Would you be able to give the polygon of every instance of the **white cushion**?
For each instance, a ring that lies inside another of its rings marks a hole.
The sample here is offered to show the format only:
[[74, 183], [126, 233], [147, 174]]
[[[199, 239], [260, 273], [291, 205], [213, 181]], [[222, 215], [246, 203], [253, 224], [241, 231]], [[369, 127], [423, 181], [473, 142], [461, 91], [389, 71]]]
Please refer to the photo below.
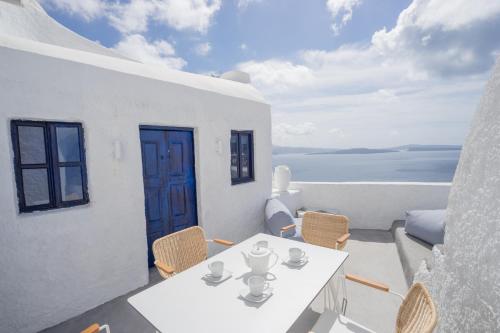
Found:
[[[282, 228], [289, 225], [294, 224], [294, 218], [291, 213], [288, 209], [280, 200], [274, 198], [268, 200], [266, 204], [265, 211], [265, 215], [267, 226], [272, 235], [280, 236], [281, 227]], [[292, 230], [285, 235], [291, 236], [296, 232]]]

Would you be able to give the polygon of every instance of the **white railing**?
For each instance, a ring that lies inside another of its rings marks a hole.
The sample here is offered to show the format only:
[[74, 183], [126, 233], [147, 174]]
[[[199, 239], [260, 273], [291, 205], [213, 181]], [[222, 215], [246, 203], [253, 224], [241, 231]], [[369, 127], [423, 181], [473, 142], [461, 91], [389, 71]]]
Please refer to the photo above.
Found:
[[[375, 229], [389, 230], [394, 220], [404, 219], [406, 210], [419, 209], [437, 209], [446, 208], [450, 189], [452, 183], [419, 183], [395, 182], [292, 182], [289, 188], [300, 191], [289, 191], [300, 198], [294, 200], [294, 205], [316, 208], [333, 208], [339, 210], [341, 214], [348, 216], [351, 222], [350, 228]], [[288, 207], [293, 209], [296, 207]]]

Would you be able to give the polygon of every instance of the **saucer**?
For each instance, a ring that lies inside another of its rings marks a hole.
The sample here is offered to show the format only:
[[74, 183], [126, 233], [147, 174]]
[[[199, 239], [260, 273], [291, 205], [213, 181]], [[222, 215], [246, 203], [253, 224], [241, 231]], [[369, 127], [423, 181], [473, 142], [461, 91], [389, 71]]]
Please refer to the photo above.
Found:
[[301, 267], [305, 265], [308, 261], [308, 257], [306, 256], [305, 256], [298, 261], [291, 261], [288, 257], [287, 260], [283, 262], [285, 264], [294, 267]]
[[211, 273], [209, 273], [203, 276], [202, 279], [206, 281], [211, 283], [218, 284], [228, 279], [232, 276], [232, 272], [224, 269], [222, 276], [218, 277], [214, 277]]
[[255, 303], [261, 303], [265, 301], [271, 297], [273, 293], [273, 287], [269, 287], [263, 291], [262, 295], [258, 296], [255, 296], [251, 294], [249, 288], [242, 289], [240, 292], [240, 296], [247, 301]]

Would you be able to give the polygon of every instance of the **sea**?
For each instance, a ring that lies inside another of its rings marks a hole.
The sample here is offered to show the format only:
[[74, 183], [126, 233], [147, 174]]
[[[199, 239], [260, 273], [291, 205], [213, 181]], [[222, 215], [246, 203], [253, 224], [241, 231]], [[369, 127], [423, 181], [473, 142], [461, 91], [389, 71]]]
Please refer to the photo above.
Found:
[[300, 153], [278, 154], [273, 154], [273, 167], [280, 165], [287, 165], [291, 170], [293, 181], [327, 182], [360, 182], [364, 181], [383, 182], [452, 182], [460, 154], [460, 150], [451, 150], [449, 151], [405, 151], [371, 154], [304, 154]]

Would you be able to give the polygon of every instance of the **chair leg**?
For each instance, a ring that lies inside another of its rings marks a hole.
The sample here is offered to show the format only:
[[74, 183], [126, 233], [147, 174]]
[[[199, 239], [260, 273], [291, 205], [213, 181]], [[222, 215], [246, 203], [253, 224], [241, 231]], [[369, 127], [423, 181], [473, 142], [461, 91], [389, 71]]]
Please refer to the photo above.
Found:
[[345, 277], [344, 265], [342, 265], [341, 268], [341, 277], [343, 293], [342, 307], [341, 310], [343, 315], [345, 315], [347, 307], [348, 300], [347, 299], [347, 291]]
[[327, 297], [328, 283], [327, 285], [323, 290], [323, 306], [325, 312], [328, 309], [327, 304]]
[[339, 309], [338, 300], [336, 296], [335, 286], [333, 284], [333, 277], [332, 280], [330, 280], [327, 286], [329, 290], [330, 295], [333, 302], [333, 309], [330, 304], [330, 310], [335, 311], [333, 312], [339, 313]]

